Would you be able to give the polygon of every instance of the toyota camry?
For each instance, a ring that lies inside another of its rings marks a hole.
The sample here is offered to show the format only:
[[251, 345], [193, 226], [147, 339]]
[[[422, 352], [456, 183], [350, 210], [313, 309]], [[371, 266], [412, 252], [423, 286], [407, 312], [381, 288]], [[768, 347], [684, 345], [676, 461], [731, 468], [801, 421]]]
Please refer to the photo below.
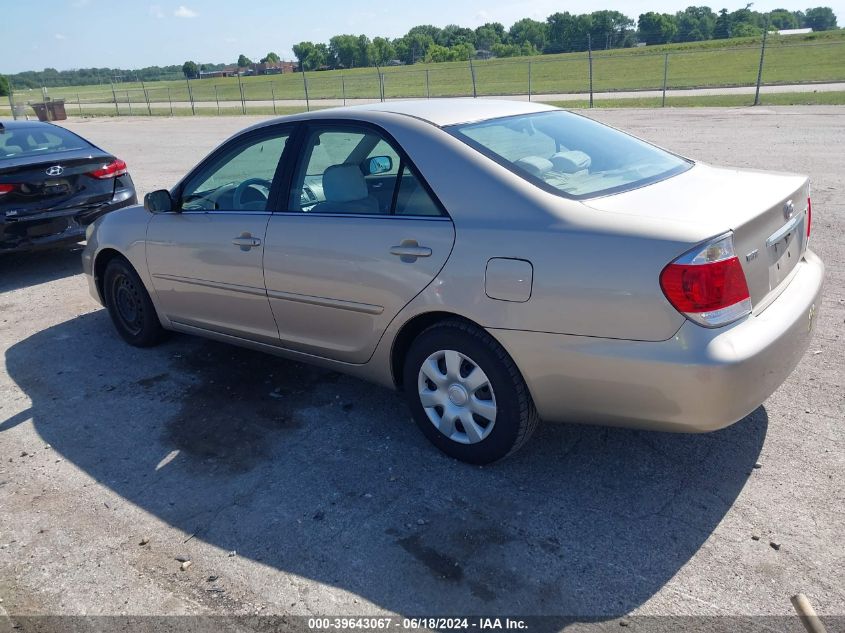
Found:
[[810, 187], [806, 176], [714, 167], [675, 154], [581, 116], [541, 104], [488, 100], [435, 100], [384, 103], [300, 114], [257, 124], [223, 143], [171, 189], [148, 193], [144, 203], [104, 216], [91, 227], [83, 261], [93, 296], [106, 306], [119, 335], [134, 346], [151, 346], [168, 330], [195, 334], [331, 368], [403, 391], [419, 429], [443, 452], [470, 463], [489, 463], [515, 452], [529, 437], [539, 421], [568, 421], [686, 432], [712, 431], [739, 421], [764, 402], [797, 365], [809, 344], [819, 305], [824, 266], [808, 247], [811, 231]]

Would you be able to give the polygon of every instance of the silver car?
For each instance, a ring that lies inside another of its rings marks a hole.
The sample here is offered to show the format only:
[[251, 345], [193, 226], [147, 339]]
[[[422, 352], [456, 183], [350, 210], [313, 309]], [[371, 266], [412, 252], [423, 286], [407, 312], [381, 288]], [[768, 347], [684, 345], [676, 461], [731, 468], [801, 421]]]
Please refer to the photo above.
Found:
[[718, 168], [689, 160], [578, 115], [540, 104], [487, 100], [433, 100], [383, 103], [290, 116], [253, 126], [223, 143], [171, 190], [149, 193], [144, 204], [106, 215], [90, 228], [83, 259], [92, 294], [107, 307], [118, 333], [131, 345], [151, 346], [168, 330], [191, 333], [320, 365], [404, 391], [419, 429], [443, 452], [470, 463], [489, 463], [513, 453], [529, 438], [539, 419], [616, 425], [684, 432], [710, 431], [730, 425], [756, 409], [791, 373], [808, 347], [820, 302], [824, 266], [808, 247], [811, 223], [810, 188], [805, 176]]

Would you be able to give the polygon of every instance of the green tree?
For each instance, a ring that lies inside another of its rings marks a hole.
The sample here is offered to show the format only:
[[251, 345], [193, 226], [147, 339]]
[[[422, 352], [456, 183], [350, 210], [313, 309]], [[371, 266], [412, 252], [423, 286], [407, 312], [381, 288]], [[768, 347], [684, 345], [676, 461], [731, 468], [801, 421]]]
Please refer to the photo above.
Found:
[[315, 70], [327, 64], [328, 58], [328, 49], [325, 44], [315, 44], [309, 41], [303, 41], [293, 46], [293, 51], [300, 64], [300, 70]]
[[830, 7], [816, 7], [807, 10], [804, 17], [804, 27], [811, 28], [815, 31], [823, 31], [837, 29], [837, 21], [835, 15]]
[[280, 63], [281, 59], [275, 52], [269, 52], [265, 57], [261, 58], [260, 63], [265, 64], [275, 64]]
[[378, 65], [382, 65], [396, 58], [396, 51], [394, 46], [389, 39], [381, 37], [374, 37], [372, 43], [372, 61]]
[[0, 96], [8, 96], [11, 91], [9, 80], [4, 76], [0, 74]]
[[658, 44], [663, 44], [671, 42], [677, 31], [677, 26], [674, 16], [653, 12], [648, 12], [639, 16], [638, 24], [640, 37], [640, 40], [649, 45]]
[[569, 52], [579, 50], [587, 50], [588, 44], [588, 35], [592, 26], [592, 22], [588, 15], [574, 15], [568, 12], [562, 13], [558, 12], [547, 17], [547, 40], [544, 51], [550, 53]]
[[725, 39], [731, 37], [731, 20], [727, 10], [724, 8], [720, 10], [715, 23], [713, 37], [716, 39]]
[[618, 11], [602, 10], [593, 12], [589, 16], [589, 31], [591, 35], [593, 48], [611, 48], [623, 41], [626, 35], [634, 26], [634, 21]]
[[532, 45], [540, 51], [544, 48], [547, 40], [548, 26], [546, 23], [537, 21], [529, 18], [525, 18], [513, 24], [509, 30], [509, 39], [510, 43], [520, 45], [528, 43]]
[[762, 29], [748, 22], [742, 22], [732, 27], [731, 36], [732, 38], [758, 36], [762, 34]]
[[191, 61], [186, 61], [182, 66], [182, 72], [187, 79], [199, 78], [199, 67], [195, 62]]
[[678, 29], [675, 40], [681, 42], [688, 42], [706, 40], [712, 39], [717, 17], [715, 13], [709, 7], [703, 6], [691, 6], [676, 14], [676, 21]]
[[329, 41], [328, 48], [332, 59], [335, 65], [345, 68], [351, 68], [356, 66], [360, 66], [360, 47], [358, 37], [353, 35], [335, 35]]
[[493, 46], [505, 42], [506, 34], [504, 26], [500, 23], [487, 23], [475, 29], [475, 45], [482, 50], [492, 50]]
[[237, 61], [237, 67], [244, 68], [252, 65], [253, 62], [247, 57], [243, 54], [240, 54]]
[[779, 30], [800, 28], [800, 22], [798, 18], [794, 13], [784, 9], [775, 9], [768, 14], [769, 23], [772, 29]]

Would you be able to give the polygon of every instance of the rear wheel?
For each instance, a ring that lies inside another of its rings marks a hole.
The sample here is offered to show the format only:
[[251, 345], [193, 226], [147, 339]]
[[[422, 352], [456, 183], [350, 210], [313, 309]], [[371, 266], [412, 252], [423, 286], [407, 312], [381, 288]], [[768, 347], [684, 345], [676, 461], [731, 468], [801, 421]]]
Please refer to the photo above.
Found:
[[490, 463], [510, 455], [522, 446], [537, 426], [538, 417], [527, 388], [514, 362], [501, 346], [486, 331], [461, 321], [448, 321], [435, 325], [422, 332], [413, 343], [405, 359], [403, 385], [416, 423], [429, 440], [443, 452], [462, 461], [479, 464]]
[[103, 287], [104, 301], [115, 327], [122, 338], [131, 345], [138, 347], [150, 347], [161, 341], [165, 333], [159, 321], [150, 297], [140, 278], [130, 264], [124, 258], [115, 258], [107, 264], [104, 275]]

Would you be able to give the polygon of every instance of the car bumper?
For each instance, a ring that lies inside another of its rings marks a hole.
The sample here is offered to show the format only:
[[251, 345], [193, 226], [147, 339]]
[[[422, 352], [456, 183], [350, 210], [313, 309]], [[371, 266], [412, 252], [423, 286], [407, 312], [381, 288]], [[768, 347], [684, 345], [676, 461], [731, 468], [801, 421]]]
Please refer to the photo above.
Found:
[[13, 219], [0, 217], [0, 252], [17, 252], [49, 248], [65, 244], [75, 243], [84, 240], [87, 225], [106, 213], [137, 203], [137, 197], [134, 190], [126, 190], [119, 193], [109, 202], [93, 207], [73, 208], [53, 210]]
[[644, 342], [504, 330], [490, 330], [520, 366], [541, 418], [550, 421], [570, 421], [682, 432], [705, 432], [719, 429], [739, 421], [762, 404], [793, 371], [809, 346], [821, 301], [824, 270], [823, 262], [809, 250], [788, 286], [765, 311], [724, 328], [707, 329], [687, 321], [669, 341]]

